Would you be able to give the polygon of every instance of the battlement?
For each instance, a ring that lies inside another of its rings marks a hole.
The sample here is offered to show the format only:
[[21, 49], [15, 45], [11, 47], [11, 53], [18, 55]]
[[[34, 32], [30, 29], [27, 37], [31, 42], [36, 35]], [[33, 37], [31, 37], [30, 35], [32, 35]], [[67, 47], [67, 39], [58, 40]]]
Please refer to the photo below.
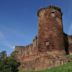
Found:
[[16, 46], [15, 49], [16, 55], [19, 56], [19, 57], [18, 61], [20, 59], [20, 56], [24, 56], [23, 57], [32, 55], [37, 54], [37, 49], [38, 51], [37, 46], [37, 36], [35, 36], [35, 38], [33, 40], [32, 44], [31, 44], [24, 46]]
[[51, 8], [59, 11], [60, 12], [61, 12], [61, 8], [60, 8], [57, 6], [51, 5], [47, 7], [50, 9], [51, 9]]
[[39, 9], [37, 13], [37, 16], [39, 16], [40, 12], [43, 11], [49, 10], [52, 9], [59, 11], [61, 14], [62, 16], [62, 13], [61, 8], [60, 8], [56, 6], [50, 5], [50, 6], [43, 8]]

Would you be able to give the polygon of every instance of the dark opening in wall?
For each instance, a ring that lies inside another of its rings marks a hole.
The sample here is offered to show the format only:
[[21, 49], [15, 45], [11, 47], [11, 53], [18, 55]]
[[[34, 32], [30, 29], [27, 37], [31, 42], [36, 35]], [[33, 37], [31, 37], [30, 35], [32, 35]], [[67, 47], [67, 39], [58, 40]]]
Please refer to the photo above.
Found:
[[69, 55], [69, 46], [68, 39], [68, 35], [64, 33], [64, 43], [66, 55]]

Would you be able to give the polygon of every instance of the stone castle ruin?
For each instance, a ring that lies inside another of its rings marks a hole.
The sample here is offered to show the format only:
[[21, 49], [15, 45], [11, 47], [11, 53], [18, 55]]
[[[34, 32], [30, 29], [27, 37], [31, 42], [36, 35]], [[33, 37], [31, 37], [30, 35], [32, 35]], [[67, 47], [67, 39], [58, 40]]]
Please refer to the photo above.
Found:
[[72, 36], [69, 36], [63, 32], [62, 15], [63, 15], [60, 8], [55, 6], [48, 6], [47, 8], [43, 8], [41, 9], [37, 12], [38, 20], [38, 34], [33, 40], [32, 44], [25, 46], [16, 46], [15, 51], [15, 56], [17, 60], [21, 63], [20, 68], [21, 69], [28, 70], [32, 69], [35, 70], [39, 70], [53, 67], [63, 64], [69, 60], [65, 57], [63, 56], [68, 55], [72, 53]]

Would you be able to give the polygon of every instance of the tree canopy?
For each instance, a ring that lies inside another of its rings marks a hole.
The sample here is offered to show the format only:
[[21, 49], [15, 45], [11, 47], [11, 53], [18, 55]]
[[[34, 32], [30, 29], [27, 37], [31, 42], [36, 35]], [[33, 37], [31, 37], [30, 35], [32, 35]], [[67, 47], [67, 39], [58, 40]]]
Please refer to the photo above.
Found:
[[20, 64], [20, 63], [16, 61], [13, 57], [14, 56], [7, 56], [6, 52], [4, 51], [2, 52], [0, 52], [0, 72], [18, 72], [18, 67]]

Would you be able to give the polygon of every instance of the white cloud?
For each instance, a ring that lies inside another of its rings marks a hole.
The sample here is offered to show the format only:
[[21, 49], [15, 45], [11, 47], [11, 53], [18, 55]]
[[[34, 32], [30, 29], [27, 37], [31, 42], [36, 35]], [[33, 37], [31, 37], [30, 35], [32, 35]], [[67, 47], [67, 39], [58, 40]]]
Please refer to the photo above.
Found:
[[0, 31], [0, 46], [2, 43], [2, 45], [7, 47], [10, 48], [14, 49], [14, 45], [13, 47], [10, 42], [6, 39], [5, 35]]
[[68, 34], [71, 35], [72, 35], [72, 22], [71, 25], [69, 27]]

